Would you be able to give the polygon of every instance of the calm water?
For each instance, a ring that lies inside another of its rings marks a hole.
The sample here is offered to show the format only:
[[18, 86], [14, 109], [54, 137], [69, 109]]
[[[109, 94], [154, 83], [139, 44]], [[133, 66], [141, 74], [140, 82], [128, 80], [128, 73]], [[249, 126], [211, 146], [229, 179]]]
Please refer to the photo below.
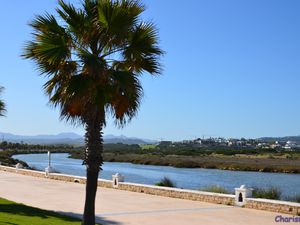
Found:
[[[169, 177], [176, 182], [177, 187], [189, 189], [197, 189], [211, 185], [219, 185], [233, 191], [235, 187], [238, 187], [242, 184], [252, 187], [267, 187], [274, 186], [280, 188], [284, 196], [300, 194], [300, 174], [267, 173], [255, 172], [233, 171], [229, 171], [213, 169], [195, 169], [177, 168], [166, 166], [161, 166], [139, 165], [128, 163], [104, 162], [103, 169], [100, 174], [100, 178], [107, 179], [111, 179], [112, 175], [118, 172], [125, 176], [125, 181], [146, 184], [154, 184], [165, 176]], [[68, 154], [52, 154], [52, 167], [61, 173], [73, 175], [85, 176], [85, 166], [82, 165], [82, 160], [68, 158]], [[48, 164], [48, 159], [47, 154], [28, 154], [26, 155], [15, 155], [14, 158], [24, 161], [30, 166], [43, 171]]]

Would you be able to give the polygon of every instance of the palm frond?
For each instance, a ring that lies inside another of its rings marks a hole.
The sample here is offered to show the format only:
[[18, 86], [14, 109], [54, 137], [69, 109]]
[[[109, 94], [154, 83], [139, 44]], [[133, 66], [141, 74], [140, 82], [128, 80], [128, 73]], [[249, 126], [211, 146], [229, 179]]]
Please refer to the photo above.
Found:
[[145, 71], [152, 75], [161, 74], [160, 58], [164, 53], [159, 47], [157, 30], [153, 23], [143, 22], [140, 14], [145, 10], [145, 6], [138, 0], [82, 0], [82, 7], [78, 8], [63, 0], [59, 0], [59, 4], [56, 10], [61, 19], [57, 20], [53, 15], [47, 14], [37, 16], [30, 24], [33, 30], [33, 39], [25, 44], [23, 58], [31, 59], [35, 62], [40, 73], [46, 76], [48, 80], [44, 85], [44, 89], [52, 106], [60, 108], [61, 118], [73, 123], [82, 124], [91, 111], [102, 112], [104, 109], [114, 117], [118, 126], [123, 126], [136, 115], [143, 95], [143, 90], [138, 77]]
[[[6, 106], [3, 100], [0, 100], [0, 116], [5, 116], [6, 110]], [[0, 94], [3, 92], [4, 88], [2, 87], [0, 87]]]
[[[70, 79], [76, 74], [77, 70], [77, 63], [74, 61], [71, 61], [62, 63], [61, 64], [59, 71], [56, 72], [55, 75], [50, 78], [43, 86], [46, 94], [51, 98], [52, 95], [60, 88], [66, 88], [69, 84]], [[50, 99], [53, 104], [56, 101], [53, 101]]]
[[47, 14], [43, 16], [37, 16], [30, 25], [34, 28], [34, 36], [33, 41], [27, 42], [25, 46], [24, 51], [23, 57], [26, 58], [35, 60], [41, 73], [49, 74], [54, 73], [59, 69], [61, 62], [71, 57], [72, 44], [72, 40], [70, 36], [63, 27], [59, 25], [54, 16]]
[[126, 66], [137, 73], [141, 73], [144, 71], [148, 72], [151, 74], [157, 74], [161, 73], [161, 66], [159, 62], [161, 57], [164, 53], [158, 46], [158, 33], [153, 23], [139, 23], [130, 34], [128, 41], [128, 46], [123, 53], [124, 60]]
[[113, 79], [111, 88], [112, 92], [111, 98], [108, 105], [109, 105], [110, 111], [119, 127], [124, 125], [133, 118], [136, 114], [140, 105], [143, 94], [143, 89], [138, 78], [134, 73], [127, 71], [112, 71], [112, 77]]
[[89, 74], [93, 76], [95, 76], [102, 72], [108, 68], [106, 61], [94, 54], [93, 54], [87, 50], [83, 49], [79, 49], [77, 52], [77, 56], [81, 62], [83, 66], [82, 67], [82, 73]]
[[[74, 36], [74, 39], [79, 42], [83, 42], [83, 43], [87, 42], [86, 37], [87, 28], [89, 27], [91, 23], [87, 21], [87, 19], [84, 11], [80, 9], [76, 9], [72, 4], [66, 3], [62, 0], [59, 0], [59, 6], [61, 7], [56, 9], [57, 12], [64, 21], [66, 25], [66, 27], [70, 33], [70, 35]], [[91, 29], [88, 30], [91, 31]]]
[[133, 27], [137, 24], [139, 20], [139, 16], [144, 10], [144, 6], [138, 1], [118, 1], [102, 0], [98, 0], [98, 24], [99, 24], [98, 28], [102, 35], [102, 48], [105, 54], [109, 52], [113, 49], [118, 45], [118, 47], [124, 46], [129, 33]]

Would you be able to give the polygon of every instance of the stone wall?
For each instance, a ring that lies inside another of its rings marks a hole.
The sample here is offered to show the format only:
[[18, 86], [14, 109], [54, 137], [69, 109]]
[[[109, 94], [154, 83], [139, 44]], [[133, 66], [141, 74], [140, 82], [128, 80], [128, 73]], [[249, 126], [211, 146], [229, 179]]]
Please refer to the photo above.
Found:
[[300, 204], [291, 202], [275, 200], [263, 199], [251, 198], [247, 198], [247, 202], [245, 206], [245, 208], [249, 208], [254, 209], [263, 210], [281, 213], [296, 215], [300, 215]]
[[[47, 174], [44, 172], [32, 170], [24, 169], [16, 169], [12, 167], [2, 166], [0, 164], [0, 171], [4, 171], [9, 172], [16, 173], [24, 175], [27, 175], [35, 177], [47, 178], [50, 179], [63, 181], [84, 184], [86, 183], [86, 178], [84, 177], [79, 176], [62, 174], [58, 173], [51, 173]], [[98, 186], [110, 188], [112, 188], [112, 181], [102, 179], [98, 179]]]
[[[235, 195], [222, 194], [206, 192], [190, 190], [175, 188], [161, 187], [150, 185], [139, 184], [123, 182], [119, 182], [117, 189], [115, 186], [115, 189], [135, 192], [155, 195], [176, 198], [189, 200], [200, 201], [218, 204], [231, 205], [235, 205]], [[281, 201], [262, 199], [247, 198], [246, 203], [244, 206], [246, 208], [256, 209], [288, 214], [299, 215], [300, 213], [300, 204], [296, 203]], [[3, 171], [44, 178], [76, 183], [85, 184], [87, 178], [83, 177], [54, 173], [46, 174], [47, 173], [38, 171], [22, 169], [17, 169], [10, 167], [0, 166], [0, 171]], [[111, 180], [98, 179], [98, 186], [106, 188], [114, 188]]]
[[12, 167], [2, 166], [0, 164], [0, 171], [4, 171], [8, 172], [17, 173], [19, 174], [32, 176], [37, 177], [45, 177], [45, 172], [36, 171], [32, 170], [22, 169], [17, 169]]
[[234, 205], [235, 200], [235, 196], [234, 195], [222, 194], [206, 192], [190, 190], [176, 188], [162, 187], [161, 187], [150, 185], [137, 184], [129, 183], [121, 182], [123, 183], [119, 183], [118, 188], [119, 190], [123, 190], [142, 193], [155, 195], [168, 197], [184, 199], [197, 201], [201, 201], [219, 204], [232, 205]]

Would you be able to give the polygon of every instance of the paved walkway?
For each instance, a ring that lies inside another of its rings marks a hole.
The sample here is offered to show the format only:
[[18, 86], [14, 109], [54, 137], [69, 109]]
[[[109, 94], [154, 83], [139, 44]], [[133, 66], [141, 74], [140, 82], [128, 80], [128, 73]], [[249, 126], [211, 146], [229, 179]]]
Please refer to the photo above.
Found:
[[[247, 209], [229, 206], [206, 203], [144, 194], [105, 188], [99, 188], [96, 203], [96, 210], [97, 220], [104, 225], [203, 225], [245, 225], [262, 225], [277, 224], [274, 220], [277, 214], [271, 212]], [[85, 186], [81, 184], [58, 181], [22, 175], [0, 171], [0, 197], [28, 205], [45, 209], [52, 210], [80, 217], [83, 210]]]

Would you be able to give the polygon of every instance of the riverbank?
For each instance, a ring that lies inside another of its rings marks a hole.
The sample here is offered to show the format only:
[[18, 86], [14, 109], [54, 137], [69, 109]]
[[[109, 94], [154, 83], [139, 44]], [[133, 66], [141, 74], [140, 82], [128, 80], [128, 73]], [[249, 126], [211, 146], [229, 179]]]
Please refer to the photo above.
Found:
[[[181, 155], [175, 155], [133, 154], [129, 153], [122, 154], [105, 152], [103, 155], [104, 161], [111, 162], [127, 162], [137, 164], [148, 165], [171, 166], [181, 168], [200, 168], [215, 169], [239, 171], [247, 171], [268, 172], [291, 173], [300, 173], [300, 158], [291, 158], [277, 157], [279, 158], [271, 157], [266, 157], [251, 155], [236, 155], [232, 156], [218, 155], [195, 155], [191, 156]], [[83, 159], [83, 155], [82, 152], [76, 151], [70, 153], [71, 158], [79, 159]]]
[[[28, 154], [43, 154], [48, 152], [50, 150], [3, 150], [1, 151], [0, 149], [0, 165], [9, 166], [14, 166], [18, 163], [19, 163], [25, 168], [33, 169], [35, 168], [30, 168], [28, 164], [25, 162], [21, 160], [15, 159], [12, 157], [13, 155]], [[66, 153], [70, 154], [76, 150], [51, 150], [52, 153]]]
[[[146, 165], [169, 166], [180, 168], [197, 168], [216, 169], [238, 171], [274, 172], [275, 173], [291, 173], [300, 174], [300, 159], [297, 155], [292, 157], [287, 154], [283, 155], [278, 154], [260, 155], [252, 155], [240, 154], [228, 156], [226, 155], [195, 155], [191, 156], [185, 155], [171, 155], [135, 153], [126, 153], [104, 152], [103, 155], [104, 161], [109, 162], [124, 162], [136, 164]], [[26, 168], [30, 167], [24, 162], [12, 158], [13, 155], [20, 154], [46, 153], [48, 150], [6, 150], [4, 151], [0, 151], [0, 161], [2, 165], [11, 166], [20, 163]], [[70, 154], [70, 158], [79, 159], [83, 159], [83, 151], [77, 150], [66, 150], [62, 151], [56, 150], [51, 153], [66, 153]]]

